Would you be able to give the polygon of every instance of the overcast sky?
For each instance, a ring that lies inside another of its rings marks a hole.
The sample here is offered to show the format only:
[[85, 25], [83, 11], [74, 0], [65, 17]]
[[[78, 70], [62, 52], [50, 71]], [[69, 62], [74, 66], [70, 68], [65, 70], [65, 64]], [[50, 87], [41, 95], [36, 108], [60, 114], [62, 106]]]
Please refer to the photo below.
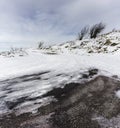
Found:
[[77, 34], [83, 26], [88, 24], [91, 25], [98, 22], [102, 21], [107, 24], [107, 30], [109, 30], [115, 28], [120, 29], [120, 1], [118, 0], [0, 0], [0, 42], [20, 42], [24, 43], [29, 42], [45, 41], [50, 43], [53, 42], [60, 42], [75, 39]]

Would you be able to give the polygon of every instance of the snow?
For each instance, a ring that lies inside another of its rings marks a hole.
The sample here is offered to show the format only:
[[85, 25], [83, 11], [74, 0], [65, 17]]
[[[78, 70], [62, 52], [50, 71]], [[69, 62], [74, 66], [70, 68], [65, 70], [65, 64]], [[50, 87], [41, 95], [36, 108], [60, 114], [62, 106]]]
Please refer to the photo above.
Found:
[[120, 75], [120, 65], [119, 67], [120, 59], [119, 54], [84, 54], [80, 55], [80, 54], [65, 53], [57, 55], [52, 55], [42, 54], [40, 51], [36, 52], [29, 51], [29, 55], [21, 57], [5, 58], [7, 57], [0, 57], [0, 78], [1, 80], [10, 78], [17, 77], [24, 75], [38, 73], [44, 71], [52, 71], [55, 73], [69, 73], [74, 72], [80, 70], [82, 71], [88, 68], [93, 67], [109, 72], [116, 75]]
[[29, 56], [22, 57], [8, 58], [0, 58], [0, 71], [1, 71], [0, 75], [0, 79], [6, 78], [15, 77], [19, 76], [38, 72], [56, 70], [56, 68], [58, 72], [63, 72], [61, 71], [68, 72], [70, 68], [72, 72], [73, 69], [74, 71], [74, 66], [77, 66], [78, 68], [77, 59], [72, 60], [73, 57], [69, 56], [71, 55], [54, 55], [56, 56], [47, 55], [39, 53], [29, 53]]
[[[6, 106], [6, 101], [15, 102], [21, 98], [25, 97], [33, 99], [36, 99], [33, 101], [27, 101], [27, 100], [17, 106], [16, 105], [16, 109], [20, 109], [22, 111], [28, 111], [23, 109], [28, 108], [30, 109], [28, 110], [33, 110], [37, 109], [40, 105], [40, 104], [33, 105], [38, 102], [48, 102], [48, 100], [44, 100], [38, 99], [36, 98], [39, 97], [43, 94], [55, 87], [62, 86], [69, 82], [80, 82], [81, 74], [82, 73], [86, 71], [90, 68], [95, 68], [99, 69], [101, 74], [112, 76], [113, 75], [118, 75], [119, 78], [120, 76], [120, 52], [118, 47], [119, 43], [117, 46], [107, 46], [103, 45], [103, 46], [98, 42], [101, 41], [104, 43], [107, 38], [110, 38], [114, 43], [117, 39], [117, 43], [118, 42], [120, 38], [116, 38], [116, 35], [120, 37], [120, 33], [116, 32], [106, 35], [104, 38], [100, 37], [96, 38], [98, 39], [86, 39], [82, 41], [75, 41], [61, 45], [52, 46], [50, 49], [27, 49], [21, 53], [16, 52], [11, 56], [3, 52], [0, 56], [0, 113], [4, 113], [9, 111], [7, 107]], [[116, 92], [116, 96], [120, 98], [120, 91]], [[98, 50], [97, 48], [101, 45], [100, 53], [98, 53], [99, 48]], [[29, 75], [29, 76], [21, 78], [20, 77], [25, 75]], [[107, 52], [104, 51], [104, 46], [107, 50]], [[90, 50], [94, 51], [91, 53], [89, 53], [89, 49]], [[35, 77], [35, 74], [39, 74], [37, 75]], [[43, 73], [41, 74], [38, 73]], [[36, 78], [34, 79], [31, 78]], [[8, 80], [6, 81], [3, 80]]]
[[120, 90], [116, 91], [116, 95], [119, 99], [120, 97]]
[[110, 119], [108, 119], [102, 116], [96, 117], [91, 119], [97, 121], [102, 128], [119, 128], [120, 126], [120, 116], [118, 115], [117, 117], [113, 117]]

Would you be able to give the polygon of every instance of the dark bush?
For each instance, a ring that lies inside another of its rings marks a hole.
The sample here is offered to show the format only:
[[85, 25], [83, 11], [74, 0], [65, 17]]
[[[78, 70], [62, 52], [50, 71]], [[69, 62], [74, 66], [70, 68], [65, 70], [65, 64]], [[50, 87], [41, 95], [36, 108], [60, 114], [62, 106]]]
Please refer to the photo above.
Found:
[[39, 42], [38, 45], [38, 49], [42, 49], [43, 47], [44, 42]]
[[105, 29], [105, 23], [104, 25], [101, 21], [100, 23], [93, 25], [90, 30], [90, 38], [96, 38], [98, 35], [99, 34]]
[[88, 33], [89, 29], [88, 25], [87, 27], [86, 25], [85, 27], [81, 29], [80, 33], [78, 33], [78, 40], [82, 40], [84, 36]]

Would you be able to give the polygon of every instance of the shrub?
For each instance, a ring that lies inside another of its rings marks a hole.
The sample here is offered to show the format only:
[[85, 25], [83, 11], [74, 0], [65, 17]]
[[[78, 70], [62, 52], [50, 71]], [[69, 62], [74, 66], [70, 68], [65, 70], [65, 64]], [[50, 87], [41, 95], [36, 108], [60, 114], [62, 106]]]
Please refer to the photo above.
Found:
[[85, 27], [81, 29], [80, 33], [78, 33], [78, 40], [82, 40], [84, 36], [88, 33], [89, 29], [88, 25], [87, 27], [86, 25]]
[[108, 39], [107, 39], [104, 45], [111, 45], [113, 43]]
[[115, 46], [119, 44], [116, 43], [112, 43], [111, 46]]
[[38, 49], [42, 49], [43, 47], [44, 42], [39, 42], [38, 45]]
[[90, 30], [90, 38], [96, 38], [100, 32], [101, 33], [105, 28], [105, 23], [104, 25], [101, 21], [100, 23], [93, 25]]

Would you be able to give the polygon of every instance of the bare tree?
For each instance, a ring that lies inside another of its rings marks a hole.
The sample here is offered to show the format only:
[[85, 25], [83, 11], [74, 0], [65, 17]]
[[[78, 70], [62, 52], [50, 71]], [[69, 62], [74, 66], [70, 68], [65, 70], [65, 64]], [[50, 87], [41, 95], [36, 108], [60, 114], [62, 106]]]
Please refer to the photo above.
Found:
[[80, 32], [79, 34], [78, 32], [78, 40], [82, 40], [84, 36], [88, 33], [89, 29], [89, 28], [90, 27], [86, 26], [82, 28]]
[[90, 30], [90, 38], [96, 38], [98, 34], [102, 32], [105, 28], [106, 27], [105, 24], [104, 25], [101, 21], [100, 23], [93, 25]]

